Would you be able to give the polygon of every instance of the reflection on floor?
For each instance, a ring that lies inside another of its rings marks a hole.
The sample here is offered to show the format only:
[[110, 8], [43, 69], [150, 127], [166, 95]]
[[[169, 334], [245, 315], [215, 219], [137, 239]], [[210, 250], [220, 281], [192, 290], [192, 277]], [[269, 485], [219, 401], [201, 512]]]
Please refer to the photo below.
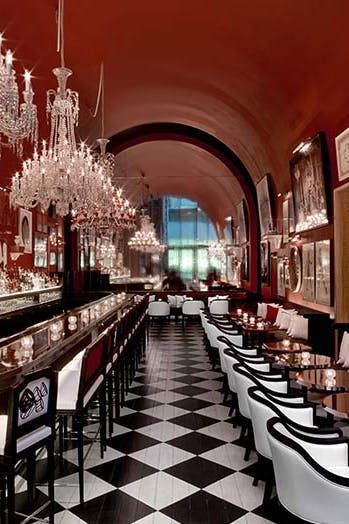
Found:
[[[212, 370], [203, 347], [201, 328], [196, 324], [188, 325], [184, 331], [179, 323], [152, 327], [146, 361], [141, 365], [111, 439], [104, 459], [100, 460], [98, 443], [91, 445], [88, 435], [97, 429], [95, 425], [86, 426], [85, 506], [78, 505], [77, 453], [73, 442], [64, 455], [63, 469], [57, 459], [55, 496], [57, 524], [127, 524], [136, 522], [140, 524], [200, 523], [225, 524], [232, 523], [241, 524], [296, 523], [295, 519], [288, 520], [280, 511], [276, 500], [272, 501], [267, 509], [261, 507], [264, 485], [261, 481], [258, 487], [251, 486], [257, 457], [253, 453], [249, 462], [243, 460], [244, 450], [239, 440], [239, 430], [234, 428], [228, 416], [229, 408], [223, 403], [221, 373]], [[20, 492], [17, 496], [17, 508], [26, 511], [26, 486], [22, 479]], [[37, 506], [46, 500], [47, 486], [37, 484]], [[47, 462], [43, 459], [38, 466], [38, 481], [44, 482]]]

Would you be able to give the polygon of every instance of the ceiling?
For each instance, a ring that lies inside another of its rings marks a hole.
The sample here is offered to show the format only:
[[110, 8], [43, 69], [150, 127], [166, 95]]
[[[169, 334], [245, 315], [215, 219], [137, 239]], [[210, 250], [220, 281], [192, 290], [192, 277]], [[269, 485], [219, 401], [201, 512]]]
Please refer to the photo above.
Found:
[[[302, 0], [250, 0], [178, 0], [171, 2], [156, 0], [106, 0], [102, 2], [65, 0], [65, 47], [66, 65], [72, 68], [74, 73], [69, 85], [79, 91], [81, 99], [80, 135], [92, 142], [100, 133], [100, 120], [91, 118], [97, 91], [100, 62], [104, 61], [106, 108], [105, 129], [108, 136], [140, 124], [155, 122], [183, 123], [203, 130], [225, 143], [242, 161], [256, 183], [266, 172], [272, 174], [277, 192], [289, 189], [288, 159], [292, 150], [308, 130], [319, 126], [324, 129], [348, 115], [349, 99], [349, 57], [347, 47], [347, 21], [349, 17], [349, 2], [345, 0]], [[154, 194], [175, 193], [198, 200], [216, 222], [221, 222], [227, 214], [234, 214], [234, 205], [242, 196], [241, 188], [224, 166], [210, 154], [189, 144], [165, 142], [141, 144], [121, 154], [133, 174], [143, 170], [151, 181], [151, 189]], [[1, 19], [4, 32], [21, 63], [34, 70], [36, 99], [44, 116], [46, 88], [56, 86], [50, 70], [59, 63], [56, 48], [55, 0], [16, 0], [15, 4], [8, 1], [1, 6]], [[41, 134], [47, 131], [42, 117]]]

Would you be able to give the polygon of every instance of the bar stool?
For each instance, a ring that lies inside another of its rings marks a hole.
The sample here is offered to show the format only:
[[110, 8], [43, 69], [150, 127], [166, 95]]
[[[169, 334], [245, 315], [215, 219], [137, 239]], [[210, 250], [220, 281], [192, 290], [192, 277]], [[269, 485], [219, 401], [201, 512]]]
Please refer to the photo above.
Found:
[[57, 389], [57, 374], [53, 372], [51, 368], [45, 368], [21, 377], [18, 383], [9, 390], [9, 409], [7, 415], [0, 415], [0, 471], [2, 495], [1, 500], [1, 522], [5, 522], [5, 495], [7, 486], [7, 524], [12, 524], [15, 520], [15, 474], [16, 462], [26, 458], [28, 474], [28, 488], [30, 500], [34, 495], [35, 457], [35, 452], [42, 447], [47, 447], [48, 479], [48, 491], [49, 501], [44, 507], [49, 504], [49, 523], [54, 524], [54, 446], [55, 424]]
[[83, 450], [83, 430], [84, 418], [89, 407], [94, 399], [98, 396], [99, 404], [100, 434], [100, 442], [101, 456], [103, 459], [106, 439], [106, 401], [105, 388], [106, 382], [105, 377], [106, 373], [105, 364], [105, 332], [104, 332], [84, 350], [70, 363], [59, 372], [58, 377], [57, 410], [59, 417], [60, 451], [62, 454], [63, 444], [63, 417], [71, 416], [73, 421], [73, 425], [77, 433], [79, 487], [80, 503], [84, 504], [84, 474], [83, 465], [84, 461]]

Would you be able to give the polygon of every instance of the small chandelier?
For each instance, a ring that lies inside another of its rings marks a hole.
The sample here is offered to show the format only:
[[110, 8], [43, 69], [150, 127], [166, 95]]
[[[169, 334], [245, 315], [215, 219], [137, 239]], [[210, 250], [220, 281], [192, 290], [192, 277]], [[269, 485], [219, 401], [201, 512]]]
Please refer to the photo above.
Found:
[[144, 215], [140, 218], [141, 224], [140, 230], [136, 231], [133, 237], [132, 236], [128, 242], [129, 248], [136, 251], [144, 253], [163, 253], [167, 249], [166, 245], [160, 243], [156, 236], [154, 223], [153, 223], [148, 215]]
[[1, 52], [2, 39], [2, 34], [0, 34], [0, 134], [6, 137], [11, 148], [21, 155], [23, 150], [23, 140], [28, 139], [35, 143], [37, 142], [38, 128], [37, 109], [33, 101], [34, 95], [31, 84], [31, 76], [29, 71], [25, 71], [24, 76], [25, 88], [23, 92], [23, 102], [20, 104], [19, 95], [19, 90], [16, 78], [16, 73], [13, 67], [13, 53], [8, 49], [4, 57]]

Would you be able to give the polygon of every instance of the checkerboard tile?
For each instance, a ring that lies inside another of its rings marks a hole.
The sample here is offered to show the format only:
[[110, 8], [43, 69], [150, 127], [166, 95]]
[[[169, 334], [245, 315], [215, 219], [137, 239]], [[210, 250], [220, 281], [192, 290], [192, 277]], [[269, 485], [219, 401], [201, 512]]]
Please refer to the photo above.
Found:
[[[92, 422], [85, 426], [85, 504], [80, 507], [78, 493], [77, 462], [76, 444], [72, 441], [64, 452], [62, 462], [57, 458], [55, 468], [56, 489], [55, 522], [59, 524], [231, 524], [283, 524], [287, 522], [276, 501], [272, 500], [265, 508], [261, 504], [264, 484], [262, 479], [257, 487], [251, 486], [256, 469], [256, 455], [253, 451], [249, 461], [244, 461], [244, 449], [239, 438], [240, 428], [234, 428], [229, 417], [229, 406], [223, 402], [221, 371], [212, 370], [203, 344], [202, 329], [192, 321], [183, 329], [179, 322], [160, 326], [152, 325], [146, 357], [139, 369], [118, 419], [114, 422], [112, 435], [108, 440], [104, 459], [100, 458], [99, 445], [91, 443], [92, 434], [98, 432], [98, 425]], [[47, 465], [45, 457], [37, 463], [37, 504], [47, 501], [46, 471]], [[23, 473], [22, 487], [16, 498], [19, 508], [26, 510], [26, 481]], [[48, 515], [44, 511], [42, 519]]]

